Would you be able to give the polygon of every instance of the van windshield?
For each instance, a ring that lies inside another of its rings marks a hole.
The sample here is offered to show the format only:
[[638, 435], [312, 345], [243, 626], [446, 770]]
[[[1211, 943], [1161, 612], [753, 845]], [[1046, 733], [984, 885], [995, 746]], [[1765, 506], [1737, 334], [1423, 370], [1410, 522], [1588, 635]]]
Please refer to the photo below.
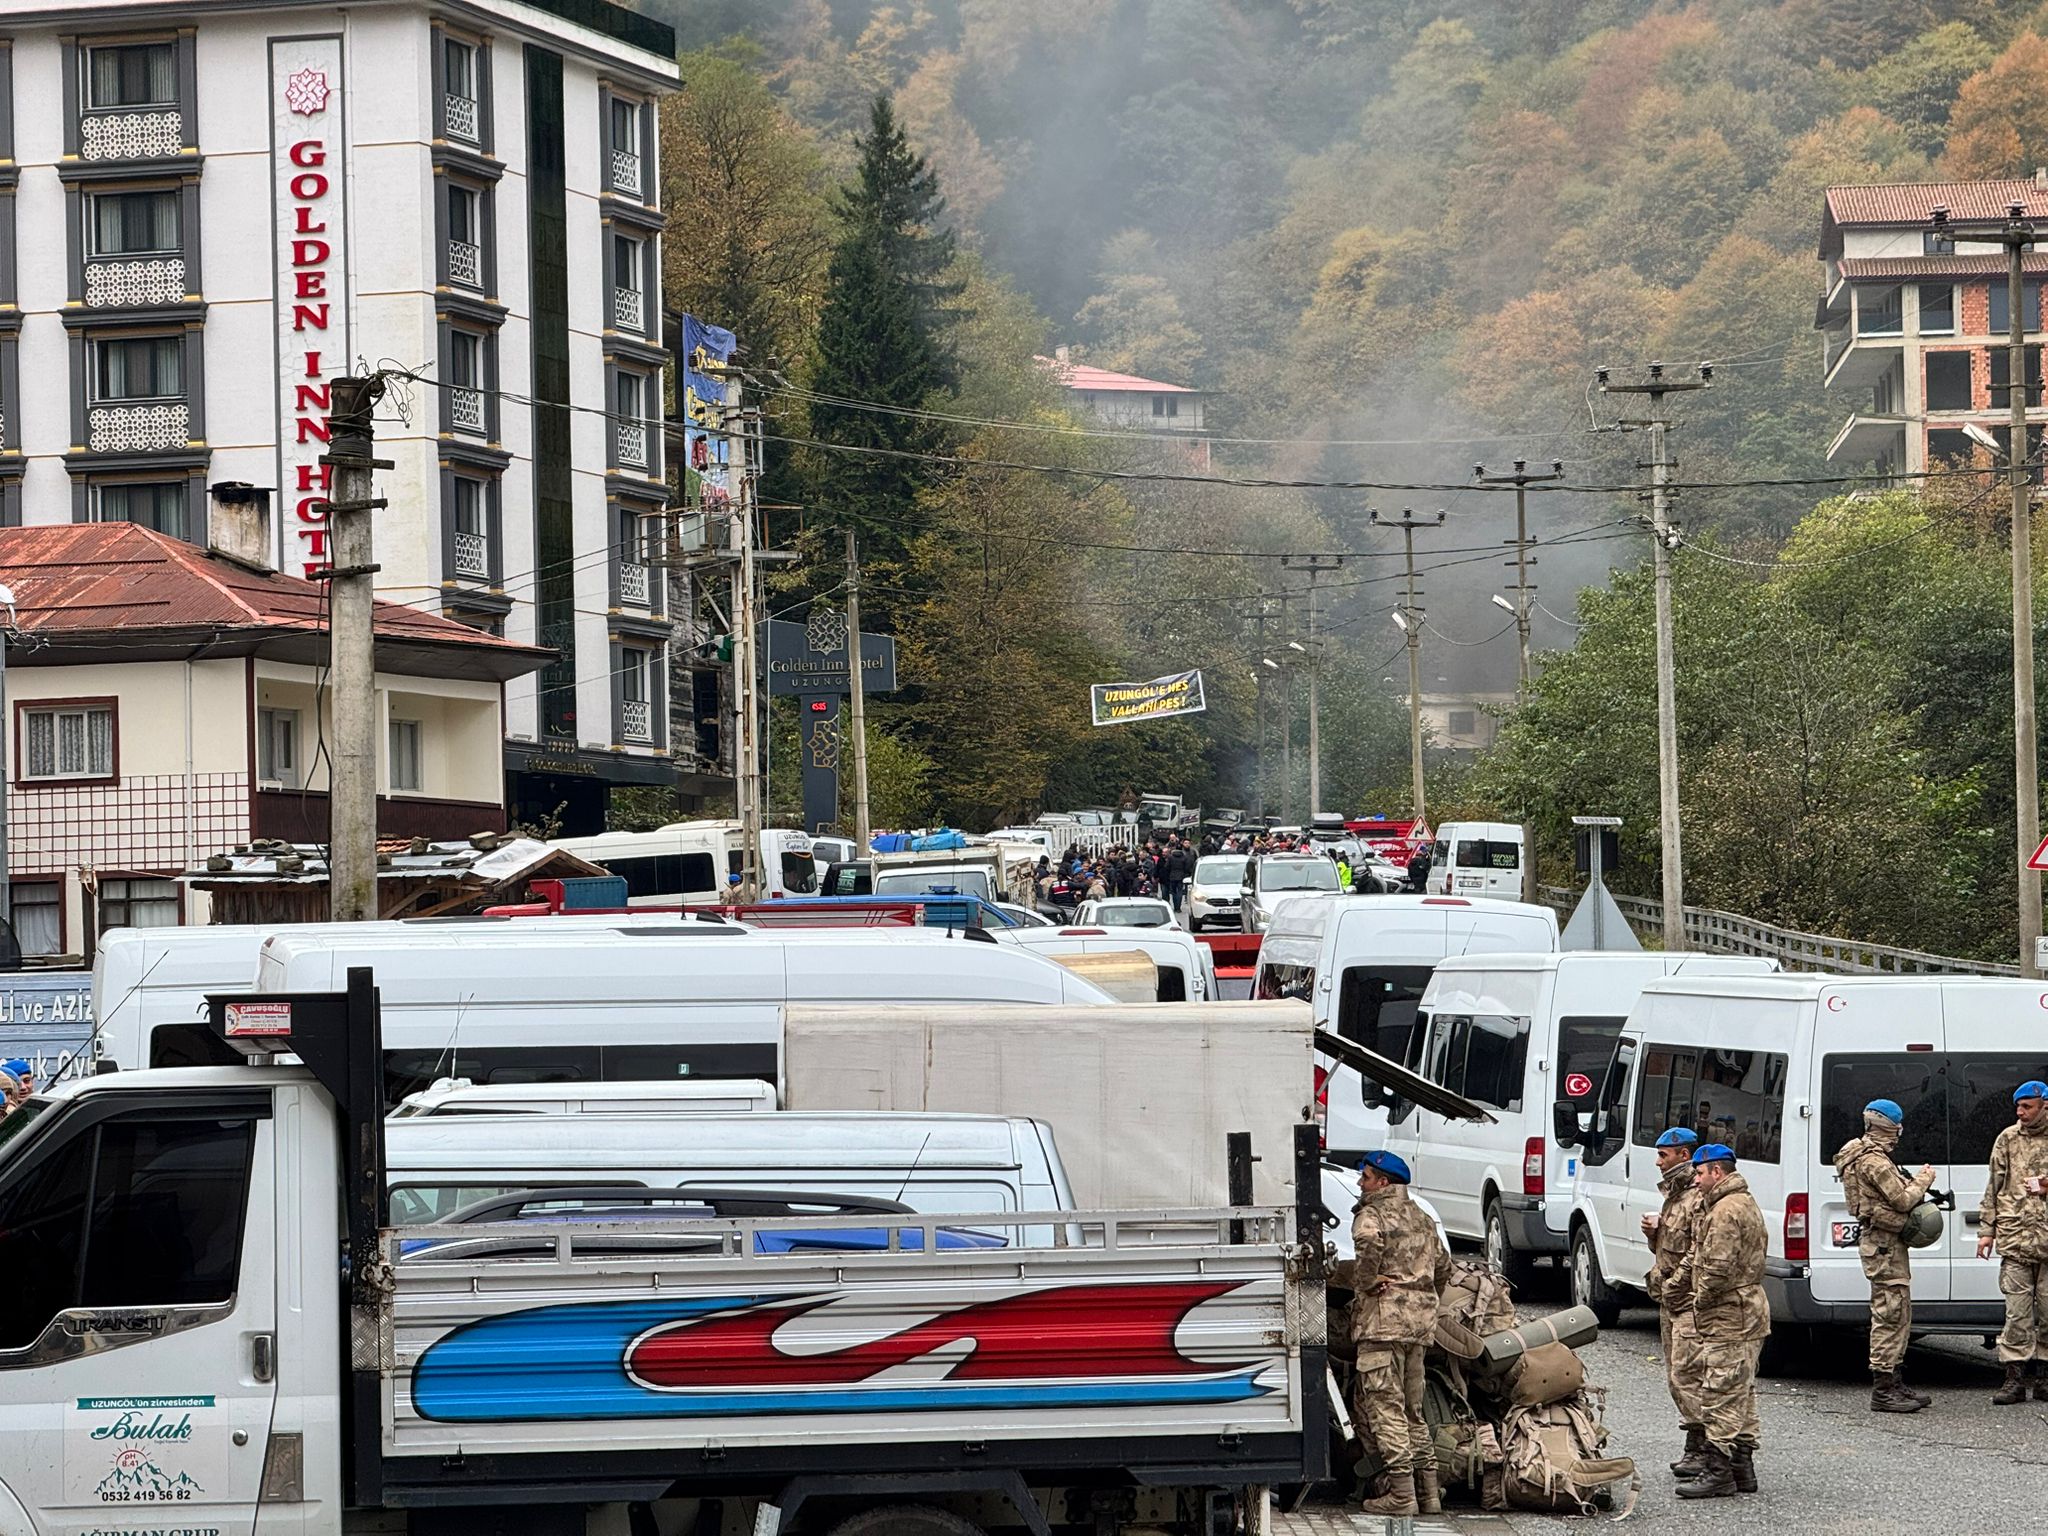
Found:
[[780, 860], [783, 888], [792, 894], [811, 894], [816, 888], [818, 875], [817, 866], [809, 851], [801, 852], [788, 851], [783, 853]]
[[1432, 974], [1433, 966], [1361, 965], [1348, 967], [1342, 972], [1336, 1021], [1338, 1032], [1347, 1039], [1392, 1060], [1408, 1064], [1417, 1015], [1417, 1006]]
[[987, 871], [977, 868], [948, 868], [944, 869], [909, 870], [878, 874], [873, 878], [873, 895], [955, 894], [975, 896], [987, 901], [994, 901], [994, 894]]
[[1339, 887], [1334, 864], [1327, 860], [1262, 861], [1258, 871], [1259, 888], [1263, 891], [1336, 891]]
[[1862, 1107], [1875, 1098], [1893, 1098], [1907, 1114], [1893, 1160], [1907, 1167], [1931, 1164], [1983, 1165], [1988, 1162], [1991, 1145], [1999, 1131], [2013, 1120], [2011, 1094], [2014, 1084], [2039, 1074], [2039, 1055], [1983, 1053], [1901, 1052], [1826, 1056], [1822, 1063], [1821, 1156], [1830, 1161], [1840, 1147], [1863, 1133]]
[[1456, 863], [1459, 867], [1501, 870], [1514, 870], [1520, 867], [1520, 845], [1509, 841], [1462, 840], [1457, 843]]

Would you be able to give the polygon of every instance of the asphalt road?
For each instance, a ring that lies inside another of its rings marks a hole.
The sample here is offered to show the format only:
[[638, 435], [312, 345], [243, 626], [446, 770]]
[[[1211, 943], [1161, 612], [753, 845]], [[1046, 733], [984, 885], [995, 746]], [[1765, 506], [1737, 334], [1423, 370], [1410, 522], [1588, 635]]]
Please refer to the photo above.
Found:
[[[1584, 1353], [1589, 1382], [1606, 1388], [1611, 1452], [1637, 1459], [1643, 1491], [1629, 1523], [1709, 1536], [1773, 1528], [1790, 1536], [1888, 1536], [1892, 1533], [1981, 1533], [2035, 1531], [2048, 1504], [2048, 1402], [1995, 1409], [1987, 1400], [2001, 1378], [1994, 1356], [1978, 1338], [1923, 1340], [1913, 1346], [1906, 1364], [1906, 1379], [1935, 1396], [1935, 1405], [1911, 1416], [1869, 1412], [1863, 1334], [1826, 1335], [1794, 1359], [1767, 1359], [1760, 1404], [1764, 1443], [1756, 1459], [1761, 1491], [1754, 1495], [1705, 1502], [1679, 1500], [1667, 1468], [1683, 1445], [1664, 1380], [1654, 1310], [1630, 1309]], [[1562, 1529], [1560, 1518], [1517, 1513], [1483, 1517], [1468, 1508], [1445, 1520], [1416, 1522], [1416, 1532], [1524, 1533]], [[1562, 1275], [1545, 1271], [1522, 1295], [1524, 1314], [1538, 1315], [1566, 1304]], [[1385, 1523], [1352, 1515], [1338, 1529], [1377, 1533]], [[1335, 1510], [1292, 1536], [1321, 1536]]]

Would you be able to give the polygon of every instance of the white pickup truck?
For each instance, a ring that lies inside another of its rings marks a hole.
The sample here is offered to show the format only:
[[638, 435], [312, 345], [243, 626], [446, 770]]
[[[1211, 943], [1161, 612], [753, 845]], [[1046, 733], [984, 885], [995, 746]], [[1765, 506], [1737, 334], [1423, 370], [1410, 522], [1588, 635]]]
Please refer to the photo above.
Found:
[[[212, 999], [214, 1025], [252, 1064], [119, 1073], [67, 1085], [0, 1123], [0, 1266], [11, 1300], [0, 1312], [0, 1536], [378, 1532], [380, 1536], [644, 1536], [675, 1531], [978, 1536], [983, 1531], [1144, 1527], [1192, 1536], [1265, 1527], [1268, 1485], [1319, 1479], [1328, 1459], [1321, 1258], [1311, 1176], [1301, 1206], [1134, 1212], [749, 1219], [672, 1214], [391, 1227], [385, 1206], [379, 1020], [368, 971], [356, 970], [347, 993]], [[962, 1233], [1037, 1219], [1064, 1222], [1079, 1240], [1032, 1250]]]

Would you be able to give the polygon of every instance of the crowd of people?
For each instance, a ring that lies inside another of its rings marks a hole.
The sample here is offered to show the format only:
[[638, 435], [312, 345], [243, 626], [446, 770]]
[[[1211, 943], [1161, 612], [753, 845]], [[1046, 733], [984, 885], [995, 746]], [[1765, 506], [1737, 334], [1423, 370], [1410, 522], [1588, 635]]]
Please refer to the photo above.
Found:
[[[1039, 858], [1035, 876], [1040, 904], [1078, 905], [1082, 901], [1121, 897], [1159, 897], [1178, 910], [1198, 857], [1216, 850], [1207, 845], [1215, 840], [1206, 838], [1198, 850], [1179, 834], [1148, 837], [1140, 848], [1113, 846], [1093, 855], [1076, 846], [1056, 868], [1049, 856]], [[1066, 902], [1057, 901], [1056, 885], [1066, 894]]]

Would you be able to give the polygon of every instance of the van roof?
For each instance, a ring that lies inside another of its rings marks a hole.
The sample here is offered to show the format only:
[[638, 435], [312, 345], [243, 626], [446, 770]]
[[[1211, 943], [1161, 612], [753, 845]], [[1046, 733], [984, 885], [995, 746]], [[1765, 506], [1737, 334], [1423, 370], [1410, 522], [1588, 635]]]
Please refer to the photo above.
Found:
[[809, 1164], [1014, 1166], [1017, 1132], [1036, 1123], [1028, 1119], [973, 1114], [779, 1111], [773, 1114], [741, 1113], [535, 1117], [499, 1116], [414, 1116], [386, 1122], [386, 1138], [393, 1169], [409, 1156], [445, 1151], [465, 1155], [492, 1153], [555, 1158], [572, 1151], [578, 1163], [600, 1156], [618, 1156], [656, 1167], [682, 1156], [729, 1165], [766, 1164], [771, 1160]]
[[286, 927], [271, 929], [263, 947], [274, 957], [320, 950], [412, 950], [494, 948], [532, 949], [641, 947], [653, 941], [687, 940], [688, 954], [725, 942], [745, 943], [749, 951], [780, 944], [799, 944], [808, 949], [866, 948], [877, 944], [947, 946], [981, 942], [962, 940], [955, 931], [895, 925], [888, 929], [822, 928], [729, 929], [726, 925], [689, 923], [676, 920], [673, 914], [651, 914], [643, 924], [627, 913], [590, 925], [561, 918], [514, 919], [498, 924], [452, 929], [426, 926], [336, 925], [303, 930]]
[[1775, 962], [1761, 957], [1701, 953], [1667, 954], [1656, 951], [1578, 951], [1479, 953], [1450, 957], [1437, 965], [1437, 973], [1482, 971], [1509, 972], [1539, 972], [1571, 969], [1638, 966], [1668, 962], [1683, 968], [1672, 976], [1711, 976], [1775, 974]]
[[1517, 841], [1521, 839], [1523, 829], [1517, 824], [1494, 821], [1455, 821], [1440, 824], [1437, 830], [1437, 839], [1441, 841], [1454, 835], [1477, 835], [1490, 839], [1496, 837]]
[[1268, 933], [1321, 935], [1337, 915], [1352, 910], [1390, 911], [1435, 908], [1465, 909], [1474, 913], [1549, 919], [1554, 926], [1555, 916], [1548, 907], [1501, 898], [1453, 896], [1312, 893], [1308, 896], [1290, 896], [1277, 904]]
[[1767, 998], [1801, 1001], [1818, 999], [1823, 993], [1844, 990], [1878, 990], [1906, 983], [1931, 983], [1972, 990], [2014, 990], [2041, 991], [2042, 983], [2034, 979], [1929, 973], [1902, 975], [1848, 975], [1808, 972], [1659, 978], [1646, 985], [1643, 993]]

